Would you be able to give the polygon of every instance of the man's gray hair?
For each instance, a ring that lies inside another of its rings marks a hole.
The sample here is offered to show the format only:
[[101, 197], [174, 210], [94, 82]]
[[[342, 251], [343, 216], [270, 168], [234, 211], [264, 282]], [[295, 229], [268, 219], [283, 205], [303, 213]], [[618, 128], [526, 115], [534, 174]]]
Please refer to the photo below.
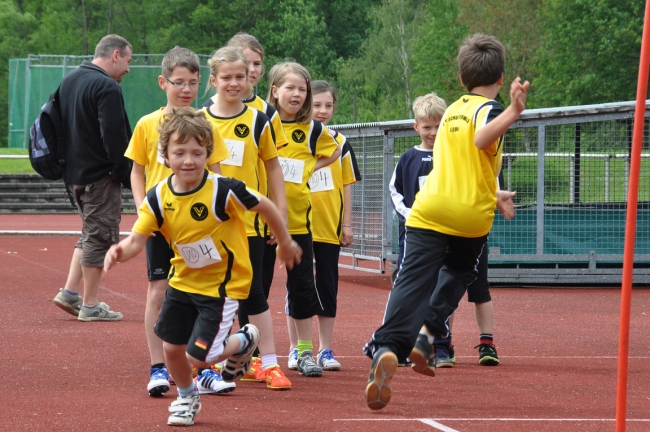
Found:
[[110, 34], [103, 37], [97, 45], [95, 49], [94, 57], [95, 59], [99, 58], [106, 59], [110, 57], [114, 50], [118, 50], [120, 52], [120, 56], [124, 56], [127, 46], [132, 52], [132, 45], [124, 38], [118, 35], [114, 34]]

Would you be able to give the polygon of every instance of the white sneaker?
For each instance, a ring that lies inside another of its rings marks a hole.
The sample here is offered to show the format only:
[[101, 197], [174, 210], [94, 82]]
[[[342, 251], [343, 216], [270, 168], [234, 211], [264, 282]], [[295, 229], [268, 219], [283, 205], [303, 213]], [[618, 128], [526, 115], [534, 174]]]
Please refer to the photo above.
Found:
[[199, 394], [221, 394], [231, 392], [235, 390], [236, 386], [235, 382], [224, 382], [219, 372], [212, 369], [205, 369], [201, 375], [197, 376], [197, 385]]
[[330, 371], [337, 371], [341, 369], [341, 365], [335, 358], [331, 349], [324, 349], [318, 353], [317, 359], [317, 363], [323, 370]]
[[252, 356], [259, 342], [260, 334], [256, 326], [249, 323], [240, 329], [237, 333], [244, 335], [248, 341], [248, 345], [244, 352], [237, 353], [227, 359], [225, 364], [221, 372], [222, 379], [227, 382], [231, 382], [244, 376], [250, 368], [251, 364]]
[[174, 401], [171, 404], [168, 409], [172, 413], [168, 418], [168, 425], [181, 426], [190, 426], [194, 424], [194, 418], [201, 410], [200, 395], [191, 395], [184, 398], [180, 396]]
[[290, 353], [288, 357], [288, 369], [291, 370], [297, 370], [298, 368], [298, 352], [297, 348], [295, 348], [290, 351]]

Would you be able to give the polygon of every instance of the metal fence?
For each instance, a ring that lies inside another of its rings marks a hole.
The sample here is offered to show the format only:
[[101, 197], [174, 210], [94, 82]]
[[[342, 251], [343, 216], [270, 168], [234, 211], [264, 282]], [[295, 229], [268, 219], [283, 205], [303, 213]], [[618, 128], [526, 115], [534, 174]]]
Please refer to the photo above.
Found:
[[[85, 61], [91, 61], [93, 56], [49, 55], [30, 55], [24, 59], [9, 59], [9, 123], [8, 148], [27, 148], [29, 129], [49, 96], [56, 90], [64, 76]], [[124, 96], [126, 109], [132, 128], [141, 117], [166, 104], [166, 93], [159, 88], [157, 79], [161, 72], [161, 65], [164, 54], [133, 54], [130, 66], [130, 73], [125, 76], [121, 84]], [[197, 107], [209, 97], [205, 92], [210, 73], [207, 64], [208, 55], [199, 55], [201, 62], [201, 70], [202, 82], [194, 106]]]
[[[507, 222], [497, 213], [489, 240], [489, 278], [492, 283], [523, 284], [612, 284], [621, 281], [628, 181], [635, 102], [533, 110], [526, 110], [506, 134], [503, 161], [504, 188], [516, 191], [517, 217]], [[392, 207], [388, 185], [396, 162], [404, 151], [421, 142], [413, 127], [413, 120], [364, 124], [337, 125], [333, 127], [349, 139], [356, 153], [363, 180], [353, 186], [353, 221], [355, 243], [341, 252], [351, 260], [350, 267], [383, 273], [391, 261], [396, 261], [397, 247], [397, 220]], [[634, 284], [650, 284], [650, 170], [647, 163], [650, 156], [650, 143], [646, 124], [641, 165], [634, 276]], [[650, 114], [646, 111], [646, 122]]]

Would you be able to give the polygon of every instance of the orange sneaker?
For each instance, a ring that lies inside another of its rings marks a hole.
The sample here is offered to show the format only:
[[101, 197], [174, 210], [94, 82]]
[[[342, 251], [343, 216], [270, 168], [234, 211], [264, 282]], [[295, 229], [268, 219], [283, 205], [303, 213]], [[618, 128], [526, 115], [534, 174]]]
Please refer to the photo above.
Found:
[[274, 390], [289, 390], [291, 387], [291, 381], [286, 377], [282, 371], [279, 366], [275, 366], [263, 371], [264, 373], [266, 383], [268, 388]]
[[262, 377], [264, 370], [263, 372], [262, 360], [258, 357], [254, 357], [252, 360], [251, 366], [245, 375], [241, 379], [241, 381], [245, 381], [254, 382], [264, 381], [264, 377]]

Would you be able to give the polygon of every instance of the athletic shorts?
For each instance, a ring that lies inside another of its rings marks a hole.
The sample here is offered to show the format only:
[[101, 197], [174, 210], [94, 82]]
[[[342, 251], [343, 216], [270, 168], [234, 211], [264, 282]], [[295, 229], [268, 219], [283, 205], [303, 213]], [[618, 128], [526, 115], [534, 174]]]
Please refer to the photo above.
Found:
[[82, 266], [93, 267], [103, 267], [105, 255], [110, 246], [119, 242], [119, 226], [121, 219], [121, 184], [107, 174], [96, 182], [85, 185], [68, 184], [76, 202], [79, 214], [83, 222], [82, 233], [75, 247], [84, 250], [80, 262]]
[[491, 301], [490, 287], [488, 279], [488, 249], [486, 245], [481, 255], [477, 267], [478, 274], [476, 280], [468, 286], [467, 295], [468, 302], [477, 303], [483, 303]]
[[301, 234], [299, 235], [292, 235], [292, 239], [300, 246], [303, 252], [300, 264], [295, 264], [291, 270], [287, 270], [287, 280], [286, 287], [287, 293], [285, 310], [286, 314], [295, 319], [307, 319], [324, 312], [322, 305], [315, 287], [313, 261], [312, 234]]
[[157, 231], [155, 233], [155, 237], [149, 237], [146, 242], [146, 256], [148, 276], [149, 281], [168, 279], [169, 272], [171, 267], [171, 260], [174, 256], [174, 252], [169, 246], [168, 242], [161, 232]]
[[263, 237], [248, 237], [250, 259], [252, 267], [253, 273], [250, 290], [248, 298], [244, 300], [240, 300], [240, 309], [239, 311], [240, 327], [248, 323], [248, 315], [257, 315], [267, 311], [269, 307], [262, 283], [263, 259], [265, 241]]
[[156, 335], [165, 342], [176, 345], [187, 345], [186, 352], [193, 357], [201, 361], [212, 364], [216, 363], [221, 357], [237, 313], [238, 301], [227, 298], [210, 297], [198, 294], [184, 292], [169, 286], [154, 330]]

